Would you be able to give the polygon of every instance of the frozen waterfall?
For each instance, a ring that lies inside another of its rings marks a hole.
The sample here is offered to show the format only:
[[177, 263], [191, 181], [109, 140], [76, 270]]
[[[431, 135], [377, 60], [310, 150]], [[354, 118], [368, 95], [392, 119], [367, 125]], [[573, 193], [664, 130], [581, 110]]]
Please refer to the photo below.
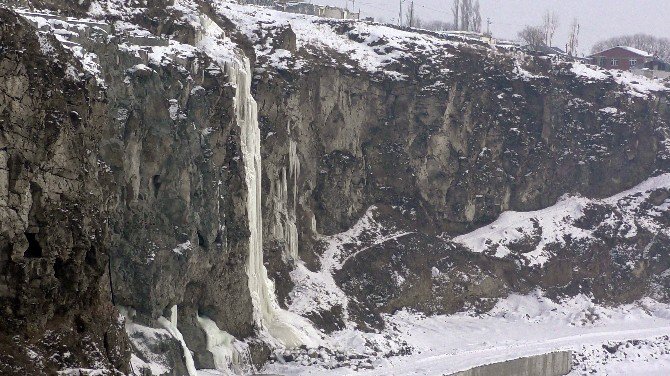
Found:
[[185, 362], [189, 376], [197, 376], [196, 370], [193, 358], [191, 352], [186, 343], [182, 335], [177, 326], [177, 320], [178, 314], [176, 305], [171, 307], [171, 316], [169, 320], [162, 316], [158, 318], [158, 322], [181, 344], [183, 352]]
[[236, 84], [237, 88], [235, 103], [238, 123], [241, 131], [241, 147], [246, 170], [245, 178], [248, 191], [247, 208], [250, 234], [249, 243], [249, 255], [247, 269], [248, 281], [254, 309], [254, 319], [259, 328], [269, 336], [268, 340], [287, 347], [297, 347], [301, 345], [316, 346], [321, 337], [308, 320], [284, 310], [279, 307], [274, 294], [274, 286], [267, 276], [267, 271], [263, 263], [262, 235], [261, 180], [262, 175], [260, 145], [260, 131], [258, 125], [258, 115], [256, 102], [251, 94], [251, 76], [250, 64], [248, 58], [243, 58], [238, 61], [226, 65], [226, 71], [232, 83]]

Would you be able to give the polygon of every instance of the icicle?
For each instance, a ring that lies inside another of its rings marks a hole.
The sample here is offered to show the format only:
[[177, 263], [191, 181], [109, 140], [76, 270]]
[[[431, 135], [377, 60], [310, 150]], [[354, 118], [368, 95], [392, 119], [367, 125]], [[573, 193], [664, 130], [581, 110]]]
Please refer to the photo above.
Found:
[[276, 301], [273, 283], [269, 280], [263, 261], [262, 239], [261, 176], [260, 131], [258, 125], [257, 105], [251, 94], [251, 71], [249, 61], [246, 57], [241, 63], [237, 62], [226, 66], [226, 71], [237, 87], [236, 103], [237, 118], [241, 131], [241, 147], [246, 169], [245, 173], [248, 192], [247, 209], [250, 233], [249, 244], [249, 256], [247, 270], [250, 291], [254, 309], [254, 319], [261, 330], [266, 329], [269, 335], [286, 347], [297, 347], [301, 345], [315, 346], [319, 342], [320, 336], [307, 320], [299, 316], [280, 309]]
[[298, 234], [296, 222], [297, 218], [296, 212], [297, 204], [297, 197], [298, 181], [300, 169], [300, 163], [297, 154], [297, 143], [290, 139], [289, 146], [289, 172], [292, 179], [292, 199], [289, 206], [287, 204], [287, 226], [286, 247], [286, 254], [287, 258], [295, 262], [299, 259], [298, 248]]
[[214, 321], [206, 317], [197, 316], [197, 320], [200, 326], [206, 334], [207, 349], [213, 356], [216, 370], [225, 370], [234, 372], [231, 368], [239, 367], [241, 363], [241, 357], [234, 345], [235, 338], [227, 332], [220, 330]]
[[158, 322], [176, 339], [180, 342], [184, 356], [185, 361], [187, 369], [189, 376], [197, 376], [196, 370], [193, 358], [191, 352], [187, 346], [181, 333], [178, 329], [177, 324], [177, 307], [176, 305], [171, 308], [171, 316], [169, 320], [162, 316], [158, 318]]

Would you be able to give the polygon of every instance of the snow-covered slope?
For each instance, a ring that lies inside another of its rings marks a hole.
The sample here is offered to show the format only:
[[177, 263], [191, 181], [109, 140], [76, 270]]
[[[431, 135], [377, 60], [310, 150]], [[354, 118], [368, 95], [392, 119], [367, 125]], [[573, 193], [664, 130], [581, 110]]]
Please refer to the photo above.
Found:
[[[546, 79], [548, 74], [528, 65], [524, 54], [510, 51], [508, 46], [495, 47], [478, 40], [464, 38], [458, 34], [438, 33], [421, 30], [401, 30], [393, 26], [369, 22], [344, 21], [277, 11], [268, 8], [236, 4], [221, 0], [217, 0], [212, 3], [219, 14], [231, 20], [243, 35], [252, 42], [262, 73], [268, 70], [297, 70], [308, 69], [315, 59], [322, 65], [331, 66], [349, 70], [366, 72], [375, 77], [400, 80], [408, 79], [407, 70], [417, 70], [421, 73], [448, 76], [455, 73], [450, 66], [454, 54], [458, 54], [461, 47], [482, 51], [486, 54], [506, 56], [516, 61], [518, 77], [525, 80]], [[667, 91], [668, 87], [659, 81], [633, 75], [629, 72], [605, 70], [599, 67], [575, 62], [566, 64], [556, 71], [564, 69], [585, 81], [613, 81], [622, 86], [623, 90], [631, 95], [643, 97], [653, 92]], [[289, 51], [286, 46], [287, 30], [295, 34], [296, 51]], [[433, 80], [432, 85], [440, 86], [442, 80]]]
[[[657, 205], [643, 205], [654, 192], [670, 189], [670, 174], [665, 174], [650, 179], [629, 190], [603, 200], [593, 200], [576, 196], [565, 196], [555, 205], [535, 212], [505, 212], [493, 223], [470, 233], [456, 237], [454, 241], [465, 245], [475, 252], [485, 252], [501, 258], [514, 254], [525, 260], [528, 264], [541, 266], [553, 255], [550, 246], [559, 249], [569, 241], [594, 241], [606, 228], [626, 238], [632, 238], [640, 231], [670, 236], [670, 229], [664, 219], [670, 208], [670, 202], [663, 200]], [[587, 227], [580, 221], [587, 211], [606, 210], [605, 216], [597, 226]], [[520, 253], [511, 249], [523, 242], [533, 244]], [[630, 260], [632, 268], [635, 260]]]
[[[585, 374], [593, 370], [599, 374], [611, 369], [632, 371], [642, 366], [660, 373], [670, 359], [666, 342], [670, 329], [670, 306], [646, 298], [634, 304], [613, 308], [598, 306], [586, 295], [555, 302], [536, 292], [528, 296], [513, 295], [499, 302], [488, 315], [463, 314], [429, 317], [405, 311], [387, 317], [390, 328], [379, 334], [367, 334], [345, 331], [334, 334], [335, 344], [349, 353], [362, 354], [363, 362], [342, 361], [341, 368], [331, 368], [333, 363], [317, 361], [308, 362], [309, 367], [298, 363], [285, 364], [277, 363], [267, 366], [266, 372], [290, 375], [349, 375], [353, 374], [368, 375], [406, 374], [421, 375], [443, 375], [481, 365], [559, 350], [573, 350], [575, 354], [575, 374]], [[410, 355], [389, 357], [383, 356], [403, 342], [412, 349]], [[604, 358], [602, 350], [621, 342], [620, 350]], [[366, 364], [371, 364], [375, 369], [365, 370]], [[376, 351], [366, 354], [373, 347]], [[632, 375], [645, 373], [626, 373]]]

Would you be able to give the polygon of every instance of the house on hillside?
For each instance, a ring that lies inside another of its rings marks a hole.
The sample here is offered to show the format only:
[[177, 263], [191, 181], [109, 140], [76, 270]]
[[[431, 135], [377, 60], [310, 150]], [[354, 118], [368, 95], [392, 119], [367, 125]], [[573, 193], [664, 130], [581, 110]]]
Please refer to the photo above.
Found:
[[647, 62], [642, 66], [630, 70], [635, 74], [640, 75], [649, 78], [666, 79], [670, 79], [670, 63], [655, 58]]
[[590, 57], [592, 63], [601, 67], [608, 69], [630, 70], [642, 67], [647, 63], [654, 59], [653, 55], [645, 51], [630, 47], [624, 46], [617, 46], [592, 55]]
[[539, 53], [545, 55], [553, 56], [553, 55], [561, 57], [568, 57], [567, 53], [560, 48], [559, 47], [543, 45], [526, 45], [521, 48], [528, 52], [534, 52]]
[[275, 3], [275, 9], [286, 12], [310, 15], [321, 17], [340, 19], [349, 19], [356, 20], [360, 18], [360, 12], [354, 12], [339, 7], [318, 5], [304, 2], [299, 2], [279, 1]]

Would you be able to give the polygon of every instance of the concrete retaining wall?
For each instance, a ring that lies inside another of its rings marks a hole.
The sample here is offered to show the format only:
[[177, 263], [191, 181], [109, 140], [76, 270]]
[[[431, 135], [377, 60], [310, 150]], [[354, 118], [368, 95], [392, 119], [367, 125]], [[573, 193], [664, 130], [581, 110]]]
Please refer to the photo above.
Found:
[[572, 353], [569, 351], [562, 351], [511, 360], [503, 362], [480, 366], [468, 370], [455, 373], [449, 376], [562, 376], [568, 374], [572, 368]]

